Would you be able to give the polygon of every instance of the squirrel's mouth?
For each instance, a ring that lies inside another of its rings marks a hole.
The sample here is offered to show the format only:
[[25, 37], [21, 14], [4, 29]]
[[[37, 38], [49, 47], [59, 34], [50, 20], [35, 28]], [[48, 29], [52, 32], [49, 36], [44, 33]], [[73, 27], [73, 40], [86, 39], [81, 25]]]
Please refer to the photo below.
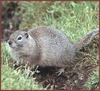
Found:
[[11, 43], [13, 44], [9, 45], [12, 49], [16, 50], [20, 50], [23, 46], [24, 45], [15, 44], [17, 43]]
[[19, 48], [17, 45], [12, 45], [14, 44], [10, 45], [10, 48], [16, 51], [20, 49]]
[[18, 48], [14, 46], [10, 46], [11, 48], [12, 49], [16, 51], [19, 50]]

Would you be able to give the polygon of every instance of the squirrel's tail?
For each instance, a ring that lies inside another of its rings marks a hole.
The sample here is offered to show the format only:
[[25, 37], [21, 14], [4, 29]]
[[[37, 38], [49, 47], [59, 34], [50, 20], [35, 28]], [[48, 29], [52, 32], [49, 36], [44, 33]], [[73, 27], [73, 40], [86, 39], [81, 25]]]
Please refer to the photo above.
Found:
[[80, 40], [80, 41], [75, 43], [75, 46], [76, 50], [79, 50], [83, 47], [89, 44], [95, 37], [97, 34], [99, 37], [99, 28], [94, 29], [91, 33], [90, 31], [86, 36], [81, 39]]

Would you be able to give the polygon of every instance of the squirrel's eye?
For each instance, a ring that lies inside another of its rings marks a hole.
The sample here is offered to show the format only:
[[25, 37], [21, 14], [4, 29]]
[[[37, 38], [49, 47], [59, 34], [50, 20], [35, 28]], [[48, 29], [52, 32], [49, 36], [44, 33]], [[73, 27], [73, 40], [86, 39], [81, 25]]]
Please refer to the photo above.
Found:
[[22, 36], [20, 36], [16, 39], [19, 40], [23, 39], [22, 38]]

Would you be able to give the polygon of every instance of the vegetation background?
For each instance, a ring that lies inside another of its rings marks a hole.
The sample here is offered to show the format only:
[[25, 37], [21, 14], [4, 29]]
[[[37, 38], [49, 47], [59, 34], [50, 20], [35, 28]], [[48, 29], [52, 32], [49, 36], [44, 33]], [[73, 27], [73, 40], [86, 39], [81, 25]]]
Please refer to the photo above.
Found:
[[[76, 1], [47, 1], [49, 2], [45, 1], [40, 2], [36, 1], [28, 2], [24, 1], [20, 1], [18, 4], [20, 9], [19, 12], [15, 12], [15, 14], [16, 16], [20, 14], [22, 18], [22, 21], [19, 27], [19, 29], [36, 27], [41, 26], [49, 26], [54, 27], [60, 30], [66, 34], [70, 39], [72, 42], [76, 42], [77, 41], [88, 32], [92, 30], [93, 29], [98, 27], [99, 17], [98, 18], [99, 10], [99, 5], [98, 1], [80, 1], [82, 2]], [[7, 89], [12, 90], [16, 89], [25, 90], [40, 89], [44, 89], [43, 87], [35, 82], [33, 78], [27, 78], [27, 76], [23, 73], [22, 75], [21, 70], [18, 71], [11, 68], [9, 66], [10, 56], [9, 53], [10, 52], [9, 47], [7, 43], [2, 43], [2, 59], [3, 59], [1, 71], [1, 89]], [[85, 85], [88, 89], [97, 88], [98, 88], [97, 84], [99, 80], [99, 74], [98, 67], [92, 74], [89, 79], [86, 83]], [[4, 5], [6, 3], [5, 1]]]

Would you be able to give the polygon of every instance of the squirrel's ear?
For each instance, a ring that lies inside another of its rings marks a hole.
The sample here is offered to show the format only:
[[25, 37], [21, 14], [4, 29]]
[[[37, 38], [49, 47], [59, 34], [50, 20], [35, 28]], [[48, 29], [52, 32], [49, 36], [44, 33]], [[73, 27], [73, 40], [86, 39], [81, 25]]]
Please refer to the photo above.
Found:
[[29, 37], [29, 36], [27, 32], [25, 34], [26, 39], [27, 38]]

